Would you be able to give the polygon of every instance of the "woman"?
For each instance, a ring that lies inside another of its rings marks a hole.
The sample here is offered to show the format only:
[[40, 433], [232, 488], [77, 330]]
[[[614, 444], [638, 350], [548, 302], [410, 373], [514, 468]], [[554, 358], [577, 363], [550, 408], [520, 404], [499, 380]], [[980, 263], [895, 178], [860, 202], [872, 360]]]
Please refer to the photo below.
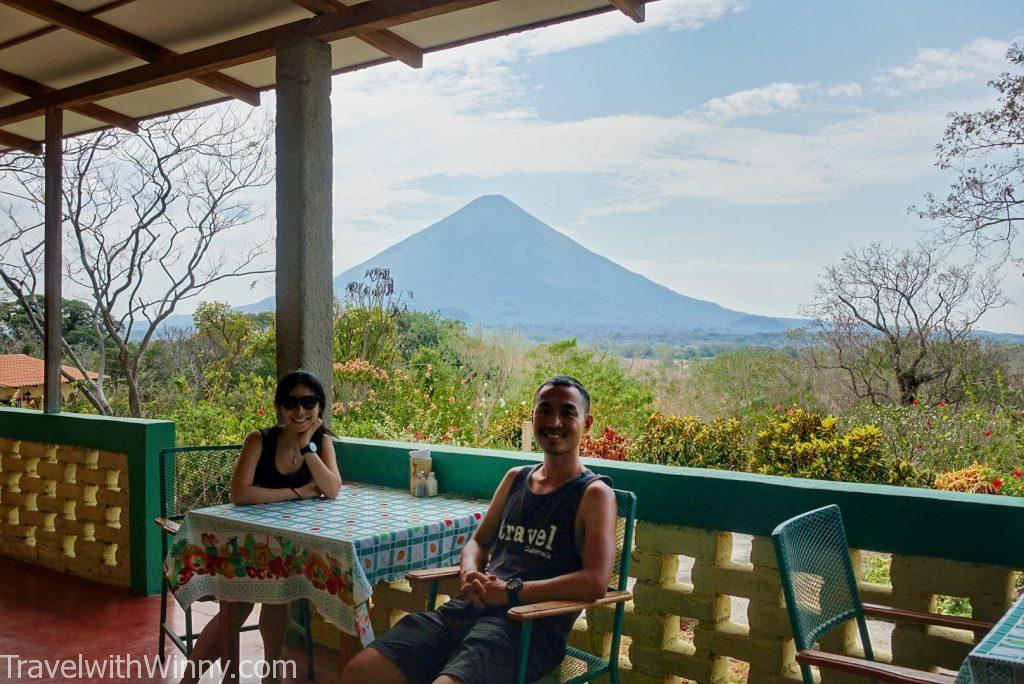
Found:
[[[279, 425], [254, 431], [247, 435], [230, 483], [230, 501], [238, 506], [324, 497], [337, 498], [342, 484], [333, 446], [322, 421], [326, 400], [322, 383], [311, 373], [297, 369], [279, 380], [274, 400]], [[217, 659], [220, 654], [219, 634], [221, 620], [229, 620], [231, 633], [236, 635], [253, 608], [253, 604], [222, 601], [219, 613], [208, 623], [199, 636], [190, 658], [196, 664]], [[267, 662], [271, 664], [280, 659], [288, 624], [288, 604], [264, 604], [261, 608], [259, 622]], [[189, 671], [181, 682], [194, 682], [199, 673]]]

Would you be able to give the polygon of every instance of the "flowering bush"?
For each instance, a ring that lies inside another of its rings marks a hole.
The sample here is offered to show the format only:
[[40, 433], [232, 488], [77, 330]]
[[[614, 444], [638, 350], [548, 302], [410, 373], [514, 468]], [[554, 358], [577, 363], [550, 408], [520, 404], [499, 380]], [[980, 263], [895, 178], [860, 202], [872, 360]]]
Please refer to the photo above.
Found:
[[943, 472], [936, 476], [935, 488], [941, 490], [985, 494], [1000, 494], [1014, 496], [1024, 496], [1024, 474], [1020, 468], [1015, 468], [1008, 473], [1003, 474], [988, 466], [975, 463], [967, 468], [959, 470]]
[[751, 469], [757, 473], [840, 481], [917, 486], [930, 486], [932, 478], [929, 474], [919, 472], [904, 461], [889, 462], [884, 456], [882, 449], [882, 431], [874, 425], [857, 426], [844, 433], [839, 430], [839, 422], [837, 418], [797, 408], [781, 413], [756, 435], [751, 451]]
[[741, 425], [737, 419], [719, 419], [706, 423], [695, 417], [664, 416], [656, 411], [649, 419], [642, 435], [629, 450], [627, 459], [631, 461], [704, 468], [742, 470], [746, 469], [747, 457], [743, 443]]
[[620, 461], [625, 460], [627, 452], [630, 446], [630, 440], [624, 436], [617, 433], [610, 427], [606, 427], [600, 438], [593, 438], [588, 434], [584, 434], [581, 441], [581, 455], [591, 457]]

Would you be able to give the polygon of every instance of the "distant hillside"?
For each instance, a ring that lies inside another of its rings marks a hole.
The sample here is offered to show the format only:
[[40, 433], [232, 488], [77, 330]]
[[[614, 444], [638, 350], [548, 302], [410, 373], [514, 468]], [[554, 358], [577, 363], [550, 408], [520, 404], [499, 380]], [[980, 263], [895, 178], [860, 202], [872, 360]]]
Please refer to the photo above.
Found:
[[[588, 250], [521, 209], [503, 196], [483, 196], [429, 227], [405, 239], [335, 278], [334, 291], [341, 297], [348, 282], [362, 280], [367, 268], [388, 267], [398, 288], [413, 292], [413, 298], [406, 300], [411, 309], [430, 311], [486, 327], [509, 327], [535, 338], [654, 335], [688, 337], [696, 333], [739, 335], [782, 332], [800, 324], [799, 320], [765, 317], [730, 310], [713, 303], [679, 294]], [[273, 309], [275, 299], [268, 298], [240, 310], [254, 312]]]

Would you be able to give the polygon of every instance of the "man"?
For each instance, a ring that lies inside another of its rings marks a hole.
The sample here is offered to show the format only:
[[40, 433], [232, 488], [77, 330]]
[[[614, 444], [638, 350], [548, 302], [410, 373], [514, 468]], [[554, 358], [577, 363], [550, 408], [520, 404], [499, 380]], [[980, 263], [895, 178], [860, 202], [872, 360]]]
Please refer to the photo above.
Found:
[[[544, 452], [544, 464], [510, 469], [498, 487], [482, 523], [461, 554], [461, 594], [436, 610], [408, 615], [352, 660], [341, 676], [344, 682], [383, 684], [491, 684], [515, 681], [518, 658], [518, 624], [505, 617], [510, 606], [554, 600], [595, 600], [605, 595], [615, 556], [615, 500], [607, 477], [596, 475], [581, 464], [579, 452], [581, 437], [592, 425], [589, 394], [576, 379], [558, 375], [544, 382], [535, 393], [533, 423], [537, 442]], [[535, 623], [528, 664], [528, 681], [538, 679], [554, 669], [563, 658], [567, 635], [576, 616], [541, 619]]]

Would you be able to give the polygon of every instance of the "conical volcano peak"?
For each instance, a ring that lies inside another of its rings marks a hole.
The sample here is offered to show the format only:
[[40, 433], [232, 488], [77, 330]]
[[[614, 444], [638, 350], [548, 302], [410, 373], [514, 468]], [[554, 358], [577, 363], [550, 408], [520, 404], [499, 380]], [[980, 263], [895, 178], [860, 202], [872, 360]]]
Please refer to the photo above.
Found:
[[[413, 294], [406, 302], [413, 309], [429, 311], [487, 327], [509, 327], [544, 335], [588, 337], [588, 331], [603, 334], [608, 332], [644, 335], [705, 331], [735, 333], [778, 332], [793, 326], [792, 322], [742, 313], [674, 292], [591, 251], [530, 214], [503, 195], [481, 195], [448, 216], [334, 278], [334, 291], [343, 298], [347, 283], [362, 280], [369, 267], [389, 268], [397, 289]], [[265, 310], [274, 306], [270, 298], [248, 309]]]

